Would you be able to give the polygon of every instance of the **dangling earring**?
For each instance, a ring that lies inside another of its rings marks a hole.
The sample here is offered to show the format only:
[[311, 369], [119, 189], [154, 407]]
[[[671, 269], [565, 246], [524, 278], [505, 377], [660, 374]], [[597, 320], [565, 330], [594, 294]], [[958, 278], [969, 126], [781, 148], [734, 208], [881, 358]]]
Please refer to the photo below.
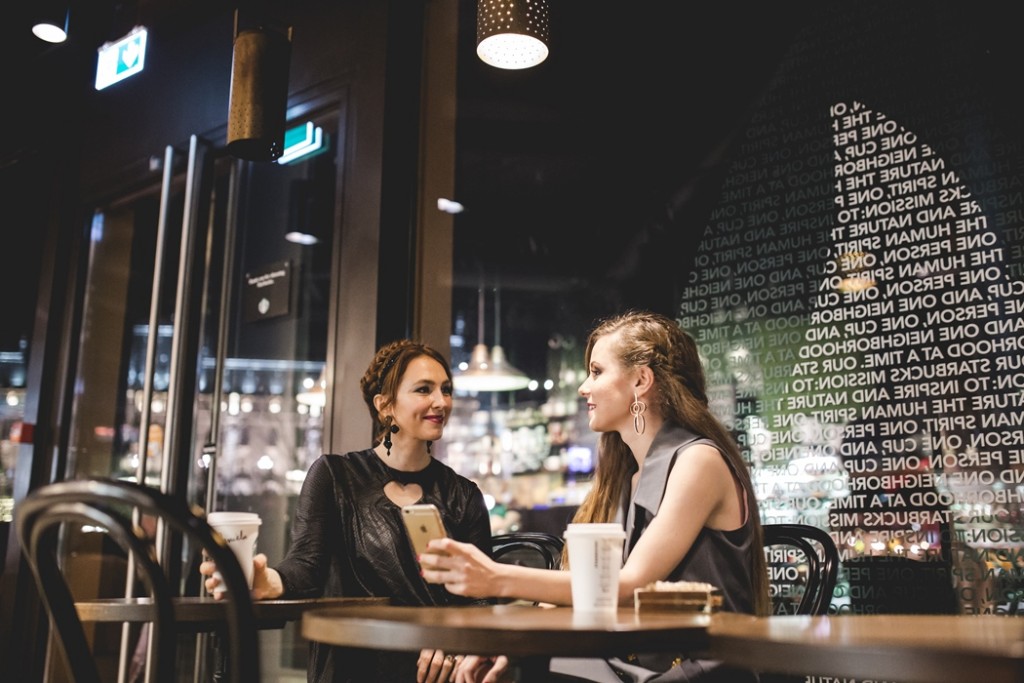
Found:
[[630, 409], [634, 422], [634, 429], [637, 435], [642, 435], [645, 430], [645, 420], [644, 413], [646, 410], [646, 404], [640, 400], [636, 392], [634, 392], [634, 402], [631, 404]]
[[391, 423], [392, 418], [388, 417], [388, 424], [385, 428], [385, 434], [383, 444], [386, 449], [386, 455], [390, 457], [392, 445], [391, 435], [399, 432], [399, 427]]
[[431, 453], [432, 441], [427, 440], [429, 441], [426, 441], [426, 447], [428, 455], [432, 454]]

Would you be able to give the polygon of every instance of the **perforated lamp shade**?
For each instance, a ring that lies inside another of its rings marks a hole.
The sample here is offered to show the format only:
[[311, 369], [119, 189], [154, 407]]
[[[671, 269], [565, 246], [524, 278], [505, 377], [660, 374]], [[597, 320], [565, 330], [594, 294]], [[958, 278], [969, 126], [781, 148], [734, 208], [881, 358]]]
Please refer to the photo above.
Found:
[[477, 53], [479, 58], [489, 65], [505, 69], [523, 69], [536, 66], [548, 57], [549, 23], [549, 13], [548, 0], [478, 0], [477, 17]]
[[289, 82], [292, 31], [291, 27], [276, 30], [261, 26], [239, 30], [237, 11], [233, 52], [226, 143], [226, 150], [235, 158], [252, 161], [274, 161], [283, 155]]

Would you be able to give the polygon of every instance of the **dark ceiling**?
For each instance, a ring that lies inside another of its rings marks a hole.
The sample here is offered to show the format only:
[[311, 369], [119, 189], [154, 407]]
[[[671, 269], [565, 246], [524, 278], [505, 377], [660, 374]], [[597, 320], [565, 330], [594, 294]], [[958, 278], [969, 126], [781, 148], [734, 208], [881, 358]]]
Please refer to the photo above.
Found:
[[[651, 280], [652, 271], [682, 268], [717, 194], [729, 151], [811, 6], [808, 2], [760, 3], [735, 2], [693, 3], [645, 0], [609, 3], [586, 0], [551, 0], [551, 56], [539, 66], [521, 71], [501, 71], [475, 58], [475, 2], [462, 2], [458, 91], [458, 198], [467, 208], [457, 219], [457, 279], [469, 287], [481, 268], [489, 272], [521, 272], [527, 263], [530, 286], [557, 290], [609, 281], [621, 289], [642, 291], [653, 287], [672, 295], [665, 283]], [[626, 303], [660, 306], [639, 296]]]
[[34, 149], [31, 136], [62, 130], [72, 112], [66, 111], [67, 93], [91, 88], [95, 76], [96, 50], [105, 43], [121, 38], [137, 25], [146, 25], [153, 36], [174, 35], [230, 9], [235, 4], [226, 0], [70, 0], [67, 42], [57, 45], [49, 44], [35, 37], [30, 30], [41, 10], [48, 6], [68, 6], [68, 0], [34, 0], [10, 4], [0, 27], [0, 91], [10, 98], [5, 117], [6, 130], [0, 137], [0, 169], [17, 162]]
[[[3, 24], [4, 54], [21, 54], [23, 64], [30, 59], [62, 60], [61, 53], [91, 53], [104, 42], [121, 37], [136, 25], [145, 25], [157, 32], [175, 32], [192, 25], [202, 18], [234, 7], [237, 3], [219, 0], [34, 0], [26, 3], [14, 3], [4, 10], [7, 14]], [[31, 27], [37, 17], [51, 6], [58, 9], [70, 6], [68, 25], [69, 39], [64, 45], [54, 46], [41, 41], [31, 34]]]
[[[813, 4], [807, 0], [779, 3], [749, 3], [736, 0], [701, 4], [656, 0], [611, 3], [588, 0], [551, 0], [551, 55], [541, 66], [521, 71], [505, 71], [483, 64], [475, 55], [475, 0], [460, 0], [458, 78], [457, 197], [467, 210], [456, 218], [456, 285], [468, 289], [471, 299], [482, 272], [508, 289], [540, 292], [614, 289], [626, 304], [665, 309], [673, 298], [672, 280], [678, 280], [716, 196], [731, 145]], [[92, 65], [96, 47], [145, 22], [153, 33], [174, 32], [233, 6], [224, 0], [77, 0], [73, 6], [70, 43], [57, 47], [44, 45], [28, 32], [34, 3], [14, 3], [4, 24], [3, 63], [33, 65], [30, 71], [6, 67], [0, 76], [3, 93], [23, 93], [32, 108], [10, 112], [16, 126], [21, 117], [38, 117], [60, 83], [69, 61]], [[18, 157], [19, 150], [8, 150], [8, 134], [0, 151], [0, 169]], [[69, 113], [52, 111], [55, 126]]]
[[[458, 123], [458, 198], [468, 209], [455, 223], [468, 250], [501, 254], [491, 266], [534, 260], [539, 268], [565, 270], [574, 250], [593, 261], [585, 269], [621, 273], [630, 252], [629, 236], [693, 211], [700, 185], [711, 182], [728, 144], [762, 90], [810, 2], [752, 3], [734, 1], [694, 4], [661, 0], [607, 3], [590, 0], [551, 0], [551, 57], [538, 68], [509, 72], [485, 65], [475, 57], [475, 0], [461, 0]], [[49, 46], [29, 34], [33, 11], [52, 0], [12, 4], [3, 28], [3, 93], [26, 93], [32, 107], [8, 112], [10, 117], [37, 117], [48, 109], [40, 105], [58, 89], [69, 62], [92, 63], [97, 45], [125, 34], [134, 24], [146, 23], [153, 33], [174, 32], [234, 5], [224, 0], [78, 0], [72, 4], [70, 40], [67, 45]], [[595, 254], [593, 241], [609, 247]]]

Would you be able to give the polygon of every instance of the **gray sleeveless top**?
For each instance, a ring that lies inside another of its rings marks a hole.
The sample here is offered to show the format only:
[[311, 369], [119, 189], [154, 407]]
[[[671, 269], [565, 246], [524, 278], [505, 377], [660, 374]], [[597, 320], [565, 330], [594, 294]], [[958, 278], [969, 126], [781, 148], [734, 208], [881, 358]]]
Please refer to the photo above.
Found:
[[[696, 658], [685, 652], [660, 652], [656, 653], [623, 653], [605, 660], [552, 659], [552, 670], [571, 677], [557, 680], [618, 681], [632, 683], [757, 683], [760, 677], [754, 672], [725, 666], [719, 661]], [[703, 527], [688, 553], [665, 579], [671, 581], [697, 581], [710, 583], [722, 591], [724, 610], [753, 613], [752, 552], [762, 550], [752, 547], [753, 521], [749, 512], [749, 501], [744, 500], [745, 522], [739, 529], [724, 532]], [[623, 555], [623, 563], [643, 533], [659, 510], [665, 491], [669, 474], [684, 450], [691, 445], [705, 444], [718, 448], [711, 440], [699, 437], [683, 427], [666, 424], [655, 437], [644, 463], [633, 499], [625, 492], [616, 521], [624, 525], [626, 533]]]
[[[751, 565], [753, 532], [751, 515], [746, 514], [744, 524], [735, 530], [725, 531], [703, 528], [688, 553], [665, 580], [672, 581], [697, 581], [710, 583], [722, 590], [723, 610], [753, 614], [754, 610]], [[666, 424], [656, 436], [643, 465], [635, 495], [630, 502], [628, 489], [624, 495], [621, 515], [625, 518], [626, 542], [624, 546], [624, 561], [658, 511], [666, 489], [668, 476], [680, 455], [687, 447], [697, 444], [705, 444], [718, 448], [711, 440], [697, 436], [684, 427]], [[744, 500], [744, 509], [749, 512], [748, 501]]]

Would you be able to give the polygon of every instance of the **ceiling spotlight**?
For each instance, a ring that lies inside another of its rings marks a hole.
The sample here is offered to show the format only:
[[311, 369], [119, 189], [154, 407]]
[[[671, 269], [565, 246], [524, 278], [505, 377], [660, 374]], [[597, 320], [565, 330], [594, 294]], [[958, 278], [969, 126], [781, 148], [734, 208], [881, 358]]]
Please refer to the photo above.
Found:
[[299, 231], [290, 231], [284, 235], [285, 241], [305, 246], [309, 246], [317, 244], [319, 240], [315, 235]]
[[32, 30], [33, 34], [43, 41], [56, 44], [65, 42], [68, 36], [68, 28], [69, 10], [66, 8], [44, 11], [45, 16], [41, 16], [37, 22], [33, 25]]
[[441, 211], [451, 214], [457, 214], [463, 212], [464, 208], [462, 204], [456, 201], [449, 200], [445, 198], [438, 198], [437, 203], [437, 208]]

